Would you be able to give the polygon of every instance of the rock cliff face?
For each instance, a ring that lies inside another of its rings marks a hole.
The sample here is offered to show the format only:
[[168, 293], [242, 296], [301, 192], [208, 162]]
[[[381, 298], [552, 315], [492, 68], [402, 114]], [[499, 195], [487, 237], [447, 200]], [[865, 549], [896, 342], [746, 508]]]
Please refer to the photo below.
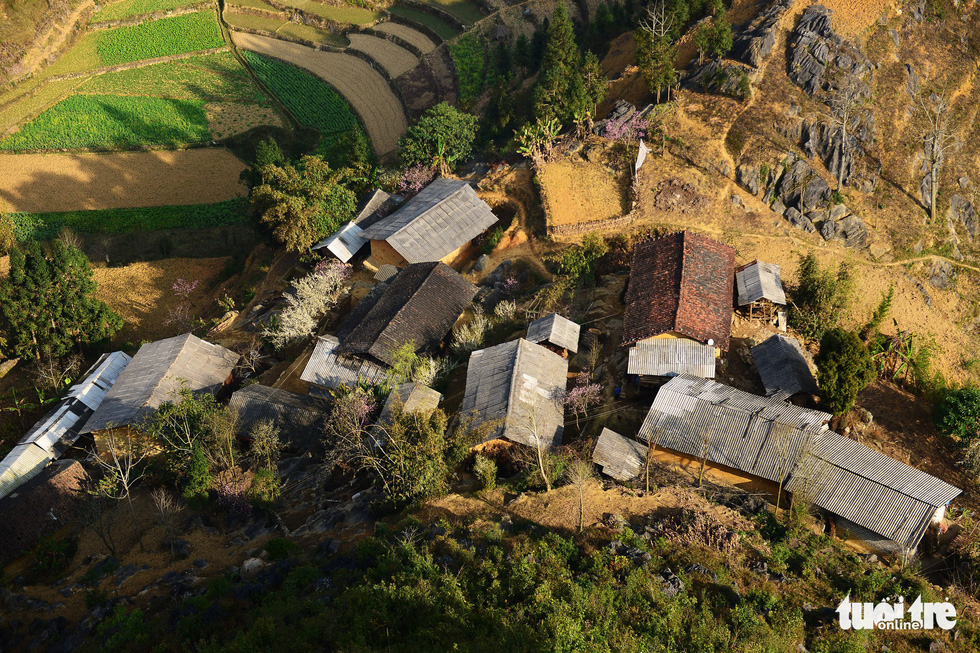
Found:
[[857, 48], [835, 33], [831, 26], [831, 10], [821, 5], [813, 5], [804, 12], [790, 39], [790, 54], [789, 77], [812, 97], [818, 97], [822, 94], [831, 94], [845, 85], [847, 77], [854, 77], [863, 86], [862, 93], [865, 97], [870, 97], [870, 90], [863, 79], [874, 72], [873, 66]]
[[775, 45], [778, 25], [786, 11], [792, 7], [794, 0], [777, 0], [758, 15], [734, 40], [732, 49], [729, 54], [730, 58], [741, 61], [758, 69], [772, 52]]

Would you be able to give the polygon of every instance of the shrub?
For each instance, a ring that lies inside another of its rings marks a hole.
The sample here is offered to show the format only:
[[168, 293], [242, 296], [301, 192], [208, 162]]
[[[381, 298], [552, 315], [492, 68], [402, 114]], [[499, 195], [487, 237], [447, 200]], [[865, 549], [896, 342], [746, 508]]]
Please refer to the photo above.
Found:
[[852, 408], [858, 393], [868, 385], [876, 376], [875, 367], [867, 348], [856, 333], [835, 328], [826, 331], [821, 339], [820, 350], [815, 359], [821, 393], [821, 408], [835, 415], [842, 415]]
[[477, 131], [477, 117], [459, 110], [444, 102], [427, 110], [399, 141], [401, 159], [405, 165], [439, 166], [443, 174], [470, 155]]
[[481, 347], [491, 326], [490, 321], [484, 313], [478, 307], [471, 321], [454, 329], [452, 335], [452, 341], [451, 348], [457, 353], [471, 352]]
[[202, 446], [196, 446], [191, 450], [190, 460], [187, 470], [187, 476], [183, 491], [183, 497], [192, 505], [201, 505], [207, 502], [213, 480], [211, 473], [211, 466], [205, 454]]
[[934, 420], [938, 430], [944, 435], [957, 438], [961, 444], [965, 446], [975, 440], [980, 433], [980, 389], [973, 387], [967, 387], [948, 392], [936, 407], [934, 414]]
[[848, 316], [852, 299], [854, 280], [849, 266], [845, 263], [841, 263], [836, 270], [822, 268], [812, 252], [802, 257], [798, 268], [798, 283], [794, 289], [790, 320], [793, 326], [808, 338], [819, 339], [827, 329], [837, 327]]
[[497, 319], [504, 321], [509, 321], [513, 319], [517, 312], [517, 306], [515, 301], [511, 300], [503, 300], [497, 304], [494, 310], [494, 314]]
[[280, 496], [282, 487], [280, 478], [275, 470], [265, 469], [260, 469], [254, 475], [249, 492], [249, 497], [255, 507], [264, 508], [270, 508], [275, 506]]
[[497, 466], [493, 459], [477, 454], [474, 460], [473, 471], [480, 483], [483, 490], [492, 490], [496, 486]]
[[557, 259], [558, 273], [568, 278], [578, 285], [593, 285], [595, 281], [596, 264], [608, 252], [608, 246], [598, 233], [590, 233], [584, 237], [581, 245], [573, 245], [565, 249]]
[[266, 543], [265, 550], [268, 554], [270, 560], [277, 561], [286, 559], [292, 552], [296, 550], [297, 546], [295, 542], [282, 538], [273, 538]]
[[503, 228], [497, 227], [490, 233], [482, 247], [482, 252], [487, 255], [491, 254], [496, 247], [501, 241], [503, 237]]
[[487, 54], [483, 44], [475, 34], [468, 32], [454, 41], [450, 42], [449, 49], [457, 74], [459, 94], [458, 100], [461, 107], [468, 108], [475, 99], [483, 91], [487, 75]]

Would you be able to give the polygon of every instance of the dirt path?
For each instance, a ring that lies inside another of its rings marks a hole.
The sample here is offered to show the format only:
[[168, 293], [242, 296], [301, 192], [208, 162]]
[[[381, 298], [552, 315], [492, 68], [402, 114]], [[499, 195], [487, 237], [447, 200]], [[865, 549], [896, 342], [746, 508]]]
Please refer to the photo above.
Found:
[[44, 154], [0, 154], [0, 199], [3, 211], [44, 212], [115, 208], [213, 203], [244, 195], [244, 188], [238, 183], [239, 174], [246, 166], [229, 151], [222, 148], [202, 148], [189, 150], [114, 153]]
[[396, 150], [398, 138], [407, 130], [408, 124], [401, 102], [382, 75], [376, 71], [365, 61], [349, 54], [319, 51], [297, 44], [257, 35], [239, 32], [233, 32], [232, 36], [235, 46], [280, 59], [306, 69], [331, 85], [348, 101], [363, 123], [374, 148], [379, 155], [384, 155]]

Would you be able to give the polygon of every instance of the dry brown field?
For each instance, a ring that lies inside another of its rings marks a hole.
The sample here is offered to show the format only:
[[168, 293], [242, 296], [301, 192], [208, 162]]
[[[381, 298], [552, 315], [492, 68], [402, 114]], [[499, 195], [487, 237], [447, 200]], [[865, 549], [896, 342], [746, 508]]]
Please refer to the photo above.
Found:
[[419, 63], [419, 59], [409, 51], [388, 40], [364, 34], [356, 34], [352, 33], [348, 35], [350, 43], [350, 48], [367, 54], [384, 68], [392, 79], [412, 69]]
[[99, 154], [93, 153], [61, 154], [0, 154], [0, 202], [3, 210], [17, 212], [53, 212], [77, 210], [214, 203], [244, 195], [244, 187], [239, 184], [239, 174], [246, 166], [227, 149], [204, 148], [178, 151], [160, 151]]
[[601, 166], [583, 162], [560, 161], [546, 164], [538, 175], [542, 194], [547, 201], [548, 223], [554, 225], [566, 225], [618, 217], [621, 213], [621, 194], [619, 185], [613, 176]]

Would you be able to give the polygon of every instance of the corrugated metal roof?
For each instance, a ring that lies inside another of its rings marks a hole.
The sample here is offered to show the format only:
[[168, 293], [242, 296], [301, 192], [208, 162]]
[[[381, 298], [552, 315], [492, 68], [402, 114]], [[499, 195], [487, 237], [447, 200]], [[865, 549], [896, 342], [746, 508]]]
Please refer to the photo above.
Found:
[[5, 497], [15, 490], [24, 483], [36, 476], [56, 457], [53, 453], [35, 444], [17, 444], [0, 463], [0, 498]]
[[349, 262], [368, 241], [362, 237], [362, 228], [350, 221], [331, 236], [319, 242], [310, 249], [315, 250], [326, 249], [343, 262]]
[[172, 400], [184, 382], [191, 391], [217, 391], [231, 373], [239, 358], [238, 354], [188, 333], [143, 345], [119, 376], [112, 388], [108, 391], [102, 403], [80, 431], [83, 434], [134, 424], [164, 403]]
[[555, 313], [551, 313], [534, 321], [528, 326], [526, 340], [533, 343], [547, 342], [556, 346], [567, 350], [573, 353], [577, 352], [580, 333], [580, 326], [576, 323]]
[[800, 345], [795, 338], [790, 338], [777, 334], [751, 349], [751, 353], [767, 393], [772, 394], [781, 391], [790, 396], [803, 392], [814, 395], [819, 395], [819, 389]]
[[435, 180], [398, 210], [365, 229], [362, 235], [365, 239], [385, 241], [410, 263], [438, 261], [468, 242], [498, 221], [489, 206], [479, 198], [469, 184], [463, 181], [441, 178]]
[[386, 217], [396, 208], [404, 202], [404, 197], [399, 195], [391, 195], [380, 189], [375, 189], [362, 197], [359, 210], [352, 221], [362, 229], [366, 229]]
[[828, 431], [815, 438], [813, 446], [798, 462], [786, 489], [805, 498], [813, 504], [910, 549], [918, 544], [937, 508], [946, 505], [962, 491], [937, 478], [902, 463], [844, 436]]
[[385, 367], [359, 357], [339, 354], [335, 351], [341, 346], [336, 337], [327, 335], [319, 337], [309, 360], [301, 376], [302, 380], [328, 388], [356, 384], [360, 378], [370, 383], [377, 383], [386, 377], [387, 371]]
[[593, 462], [601, 466], [604, 474], [622, 482], [628, 481], [638, 476], [643, 469], [648, 451], [648, 445], [622, 436], [607, 428], [603, 428], [597, 441], [592, 458]]
[[568, 361], [546, 348], [520, 339], [471, 353], [467, 370], [466, 386], [461, 412], [464, 416], [471, 413], [477, 413], [479, 421], [501, 420], [500, 424], [487, 439], [502, 438], [535, 447], [535, 435], [550, 447], [561, 443], [564, 410], [560, 399], [566, 387]]
[[675, 376], [681, 374], [706, 378], [714, 378], [716, 371], [715, 347], [692, 340], [679, 338], [654, 338], [638, 342], [629, 352], [627, 373], [632, 374], [650, 376]]
[[5, 496], [38, 473], [50, 461], [57, 458], [72, 446], [79, 436], [79, 429], [95, 411], [130, 360], [129, 356], [122, 352], [103, 354], [85, 374], [83, 378], [71, 386], [65, 397], [55, 404], [21, 439], [11, 452], [0, 463], [0, 497]]
[[832, 418], [829, 414], [795, 406], [782, 401], [754, 395], [705, 379], [682, 375], [673, 378], [661, 388], [639, 431], [639, 437], [646, 442], [655, 437], [658, 445], [693, 456], [702, 457], [707, 446], [707, 459], [775, 482], [787, 477], [800, 453], [814, 436], [825, 428], [824, 424]]
[[776, 264], [758, 261], [753, 261], [736, 272], [735, 279], [737, 294], [737, 302], [739, 306], [744, 306], [756, 301], [764, 299], [776, 304], [785, 305], [786, 299], [779, 268]]

